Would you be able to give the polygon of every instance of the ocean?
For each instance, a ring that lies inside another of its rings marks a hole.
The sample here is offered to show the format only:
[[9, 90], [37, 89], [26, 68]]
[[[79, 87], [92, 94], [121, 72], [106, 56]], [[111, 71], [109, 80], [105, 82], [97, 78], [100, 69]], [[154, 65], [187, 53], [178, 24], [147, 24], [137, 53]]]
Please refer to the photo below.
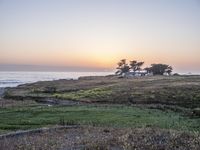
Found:
[[49, 81], [61, 79], [77, 79], [81, 76], [101, 76], [113, 74], [113, 72], [0, 72], [0, 88], [9, 87], [15, 87], [21, 84], [32, 83], [39, 81]]

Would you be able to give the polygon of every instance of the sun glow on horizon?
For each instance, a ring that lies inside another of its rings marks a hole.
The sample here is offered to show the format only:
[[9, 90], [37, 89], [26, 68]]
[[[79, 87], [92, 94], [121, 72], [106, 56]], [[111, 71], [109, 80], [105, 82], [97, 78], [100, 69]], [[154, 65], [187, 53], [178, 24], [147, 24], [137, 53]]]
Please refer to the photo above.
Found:
[[37, 0], [28, 2], [23, 0], [17, 2], [13, 0], [9, 1], [3, 0], [0, 3], [0, 16], [1, 20], [0, 29], [0, 64], [25, 64], [38, 65], [61, 66], [73, 66], [97, 68], [109, 68], [114, 69], [118, 61], [125, 58], [129, 61], [134, 59], [140, 61], [144, 61], [146, 66], [155, 63], [164, 63], [172, 65], [178, 70], [189, 71], [191, 70], [200, 71], [200, 27], [200, 14], [199, 3], [195, 0], [188, 1], [186, 0], [172, 0], [159, 2], [154, 0], [150, 1], [146, 0], [142, 2], [129, 0], [125, 1], [115, 1], [111, 0], [93, 1], [88, 0], [84, 1], [77, 0], [76, 2], [72, 1], [41, 1]]

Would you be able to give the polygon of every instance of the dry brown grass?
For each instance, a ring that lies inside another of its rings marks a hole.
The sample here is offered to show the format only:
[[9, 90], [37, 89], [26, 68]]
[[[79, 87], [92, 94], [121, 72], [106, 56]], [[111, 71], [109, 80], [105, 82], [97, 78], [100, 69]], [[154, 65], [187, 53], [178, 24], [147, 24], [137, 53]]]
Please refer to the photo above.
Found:
[[125, 79], [120, 79], [116, 77], [88, 77], [82, 78], [78, 80], [64, 80], [39, 82], [32, 84], [21, 85], [21, 86], [14, 88], [7, 89], [5, 94], [6, 98], [21, 100], [25, 100], [29, 99], [34, 100], [53, 98], [59, 99], [80, 101], [80, 102], [116, 104], [156, 104], [173, 105], [192, 108], [200, 107], [200, 76], [172, 76], [168, 77], [164, 76], [155, 76], [151, 77], [144, 77]]
[[145, 149], [152, 150], [159, 150], [163, 149], [168, 150], [200, 150], [200, 135], [183, 132], [179, 132], [171, 130], [165, 130], [149, 128], [134, 129], [128, 128], [125, 129], [113, 128], [82, 127], [74, 129], [70, 129], [54, 130], [50, 132], [37, 133], [37, 134], [21, 136], [17, 137], [4, 139], [0, 140], [0, 145], [1, 145], [0, 149], [5, 150], [34, 149], [38, 150], [40, 149], [44, 150], [67, 149], [86, 149], [90, 150], [99, 149], [106, 150], [104, 149], [113, 150], [134, 149], [147, 150]]

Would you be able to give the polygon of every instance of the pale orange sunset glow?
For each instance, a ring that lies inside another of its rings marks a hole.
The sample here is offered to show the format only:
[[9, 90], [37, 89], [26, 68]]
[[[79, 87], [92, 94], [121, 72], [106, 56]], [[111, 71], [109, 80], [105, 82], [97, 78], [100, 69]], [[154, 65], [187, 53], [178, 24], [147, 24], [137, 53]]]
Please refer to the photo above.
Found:
[[0, 0], [0, 150], [137, 150], [200, 150], [200, 0]]
[[200, 72], [200, 58], [200, 28], [199, 30], [200, 23], [199, 19], [200, 15], [200, 5], [198, 1], [194, 0], [190, 2], [177, 0], [177, 1], [162, 2], [158, 3], [154, 1], [142, 3], [138, 1], [128, 1], [124, 2], [120, 1], [113, 3], [113, 1], [84, 1], [74, 2], [62, 1], [61, 3], [42, 1], [38, 1], [34, 3], [24, 1], [9, 3], [4, 0], [0, 2], [0, 16], [1, 20], [0, 29], [1, 33], [0, 38], [0, 65], [23, 65], [60, 66], [73, 66], [114, 70], [116, 66], [116, 63], [121, 59], [125, 58], [129, 60], [135, 59], [145, 61], [145, 65], [147, 66], [153, 63], [157, 63], [161, 62], [170, 64], [176, 68], [175, 71], [186, 72]]

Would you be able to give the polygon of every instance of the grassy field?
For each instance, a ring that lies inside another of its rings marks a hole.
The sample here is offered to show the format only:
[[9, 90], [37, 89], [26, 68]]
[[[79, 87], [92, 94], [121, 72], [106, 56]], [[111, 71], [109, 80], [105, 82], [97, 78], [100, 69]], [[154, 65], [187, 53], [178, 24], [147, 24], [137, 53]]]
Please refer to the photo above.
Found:
[[[78, 80], [61, 80], [48, 82], [39, 82], [31, 84], [22, 85], [18, 87], [6, 89], [5, 95], [5, 99], [1, 101], [0, 118], [0, 131], [9, 131], [21, 129], [37, 128], [40, 127], [59, 124], [79, 124], [100, 126], [133, 127], [146, 127], [150, 126], [171, 129], [200, 131], [200, 119], [198, 116], [200, 104], [200, 76], [173, 76], [169, 77], [161, 76], [125, 79], [120, 79], [113, 76], [107, 77], [85, 77]], [[75, 106], [74, 104], [70, 107], [58, 106], [46, 107], [37, 105], [38, 100], [47, 100], [49, 99], [54, 99], [57, 101], [68, 101], [83, 102], [81, 106]], [[155, 106], [154, 109], [148, 109], [147, 105]], [[138, 104], [145, 107], [132, 107]], [[196, 119], [194, 116], [194, 109], [196, 113]], [[129, 107], [126, 105], [132, 105]], [[107, 107], [103, 106], [106, 104]]]
[[182, 116], [181, 114], [170, 111], [164, 111], [153, 109], [149, 109], [133, 107], [123, 106], [86, 106], [58, 107], [54, 106], [50, 107], [39, 106], [35, 107], [26, 107], [6, 108], [0, 109], [0, 128], [1, 132], [16, 130], [22, 130], [34, 128], [44, 127], [56, 125], [73, 124], [88, 125], [99, 126], [122, 127], [155, 127], [167, 129], [172, 129], [188, 131], [200, 131], [200, 118], [191, 118], [186, 116]]
[[126, 78], [122, 79], [115, 76], [109, 76], [107, 77], [85, 77], [78, 80], [63, 80], [40, 82], [23, 85], [13, 88], [8, 88], [5, 90], [4, 97], [0, 99], [0, 134], [23, 130], [35, 129], [43, 127], [55, 127], [65, 125], [81, 125], [77, 128], [62, 130], [48, 131], [40, 133], [28, 134], [0, 139], [0, 144], [2, 149], [63, 149], [67, 148], [80, 149], [145, 149], [184, 149], [191, 149], [200, 150], [200, 76], [159, 76], [135, 78]]
[[88, 78], [84, 78], [77, 80], [61, 80], [49, 82], [40, 82], [32, 84], [23, 85], [16, 88], [7, 89], [5, 94], [6, 98], [9, 98], [18, 100], [36, 99], [34, 100], [52, 98], [66, 100], [73, 100], [81, 102], [97, 103], [118, 104], [157, 104], [174, 105], [187, 108], [195, 108], [200, 107], [200, 76], [172, 76], [168, 77], [158, 76], [153, 77], [148, 77], [125, 79], [119, 79], [116, 77], [104, 77]]

